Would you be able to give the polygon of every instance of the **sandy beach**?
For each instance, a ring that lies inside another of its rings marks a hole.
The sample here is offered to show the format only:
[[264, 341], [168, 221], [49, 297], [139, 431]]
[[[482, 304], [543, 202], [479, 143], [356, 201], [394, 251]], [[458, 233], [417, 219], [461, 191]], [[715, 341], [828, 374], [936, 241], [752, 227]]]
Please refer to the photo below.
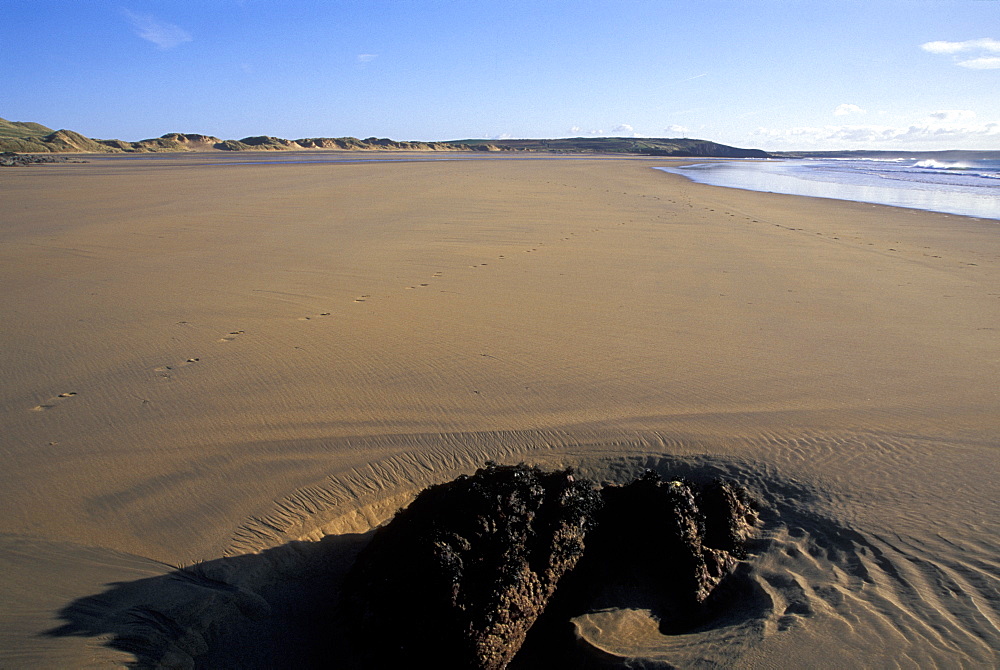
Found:
[[12, 168], [0, 171], [0, 444], [0, 668], [101, 667], [132, 662], [173, 667], [307, 667], [321, 663], [350, 665], [354, 653], [334, 611], [338, 581], [369, 533], [426, 486], [472, 472], [487, 460], [576, 468], [597, 480], [622, 481], [649, 467], [665, 473], [715, 473], [740, 480], [762, 501], [764, 524], [741, 578], [745, 597], [717, 622], [682, 634], [662, 635], [648, 611], [626, 604], [575, 619], [579, 645], [602, 662], [687, 667], [993, 667], [1000, 661], [998, 574], [1000, 395], [1000, 222], [912, 210], [711, 187], [652, 169], [669, 163], [653, 159], [501, 159], [351, 162], [315, 162], [260, 165], [209, 154]]

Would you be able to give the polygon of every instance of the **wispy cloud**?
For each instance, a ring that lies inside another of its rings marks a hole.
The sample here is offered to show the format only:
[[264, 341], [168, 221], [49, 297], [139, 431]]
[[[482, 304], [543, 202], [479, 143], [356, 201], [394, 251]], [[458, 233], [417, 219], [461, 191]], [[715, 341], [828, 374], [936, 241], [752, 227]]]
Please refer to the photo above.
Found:
[[1000, 123], [979, 123], [975, 112], [971, 110], [942, 110], [930, 113], [922, 121], [906, 126], [852, 125], [809, 127], [797, 127], [781, 129], [759, 128], [752, 134], [756, 142], [774, 147], [789, 148], [886, 148], [895, 147], [902, 149], [924, 146], [947, 146], [951, 148], [986, 144], [993, 146], [1000, 142]]
[[358, 54], [356, 57], [357, 62], [363, 65], [372, 62], [379, 56], [376, 54], [362, 53], [364, 54]]
[[128, 10], [123, 10], [136, 35], [154, 44], [159, 48], [164, 50], [173, 48], [183, 43], [193, 41], [191, 34], [178, 26], [161, 20], [150, 14], [135, 13]]
[[960, 66], [972, 69], [1000, 69], [1000, 57], [981, 57], [958, 62]]
[[[586, 130], [580, 126], [575, 125], [570, 128], [570, 133], [578, 135], [603, 136], [610, 134], [604, 129], [594, 129]], [[621, 126], [616, 127], [620, 128]]]
[[709, 73], [704, 73], [697, 75], [680, 80], [679, 81], [678, 83], [682, 83], [690, 81], [707, 76], [708, 76]]
[[[929, 53], [952, 56], [957, 65], [971, 69], [1000, 69], [1000, 56], [993, 56], [989, 54], [1000, 54], [1000, 40], [989, 38], [982, 38], [957, 42], [943, 41], [933, 41], [922, 44], [921, 48]], [[976, 57], [961, 60], [959, 55], [972, 55]]]
[[681, 135], [682, 137], [687, 135], [691, 130], [687, 127], [676, 124], [672, 124], [663, 129], [666, 133], [677, 134]]
[[845, 103], [838, 106], [832, 113], [836, 116], [844, 116], [854, 114], [864, 114], [867, 112], [858, 105]]
[[937, 124], [952, 124], [969, 122], [977, 116], [975, 112], [971, 110], [942, 110], [933, 112], [928, 115], [928, 123]]

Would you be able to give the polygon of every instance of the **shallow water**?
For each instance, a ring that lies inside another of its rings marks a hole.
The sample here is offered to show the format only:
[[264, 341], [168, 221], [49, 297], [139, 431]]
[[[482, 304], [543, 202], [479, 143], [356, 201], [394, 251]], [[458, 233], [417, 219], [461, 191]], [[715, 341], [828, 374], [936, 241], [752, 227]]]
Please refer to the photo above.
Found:
[[738, 161], [702, 163], [680, 167], [662, 167], [657, 169], [687, 177], [698, 183], [749, 190], [874, 203], [984, 218], [1000, 220], [1000, 161], [978, 160], [955, 162], [910, 159], [898, 160], [878, 160], [809, 159], [799, 160]]

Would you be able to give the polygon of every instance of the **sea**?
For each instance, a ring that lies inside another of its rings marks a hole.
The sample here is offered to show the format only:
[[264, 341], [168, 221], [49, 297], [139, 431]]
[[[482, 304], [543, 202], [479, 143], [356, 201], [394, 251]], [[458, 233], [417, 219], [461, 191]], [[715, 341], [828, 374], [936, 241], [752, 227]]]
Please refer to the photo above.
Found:
[[1000, 221], [1000, 160], [959, 160], [953, 161], [915, 158], [851, 159], [779, 159], [724, 161], [694, 164], [682, 167], [662, 167], [657, 169], [687, 177], [699, 183], [750, 190], [874, 203], [975, 217]]

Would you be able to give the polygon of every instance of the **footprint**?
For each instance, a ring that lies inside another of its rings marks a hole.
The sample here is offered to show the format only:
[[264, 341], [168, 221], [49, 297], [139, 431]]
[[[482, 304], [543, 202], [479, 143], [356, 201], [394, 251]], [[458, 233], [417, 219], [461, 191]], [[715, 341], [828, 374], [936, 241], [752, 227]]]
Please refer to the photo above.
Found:
[[324, 312], [317, 315], [299, 317], [298, 320], [301, 321], [307, 321], [317, 317], [321, 317], [330, 316], [332, 312]]
[[182, 363], [177, 364], [160, 366], [153, 369], [158, 372], [163, 372], [172, 370], [184, 367], [191, 365], [200, 361], [200, 359], [196, 357], [187, 359]]
[[232, 331], [218, 340], [218, 342], [229, 342], [235, 340], [239, 336], [245, 333], [242, 329], [237, 331]]
[[78, 394], [75, 392], [65, 392], [49, 399], [44, 403], [38, 405], [32, 408], [32, 411], [46, 411], [55, 408], [60, 403], [66, 399], [71, 398]]

